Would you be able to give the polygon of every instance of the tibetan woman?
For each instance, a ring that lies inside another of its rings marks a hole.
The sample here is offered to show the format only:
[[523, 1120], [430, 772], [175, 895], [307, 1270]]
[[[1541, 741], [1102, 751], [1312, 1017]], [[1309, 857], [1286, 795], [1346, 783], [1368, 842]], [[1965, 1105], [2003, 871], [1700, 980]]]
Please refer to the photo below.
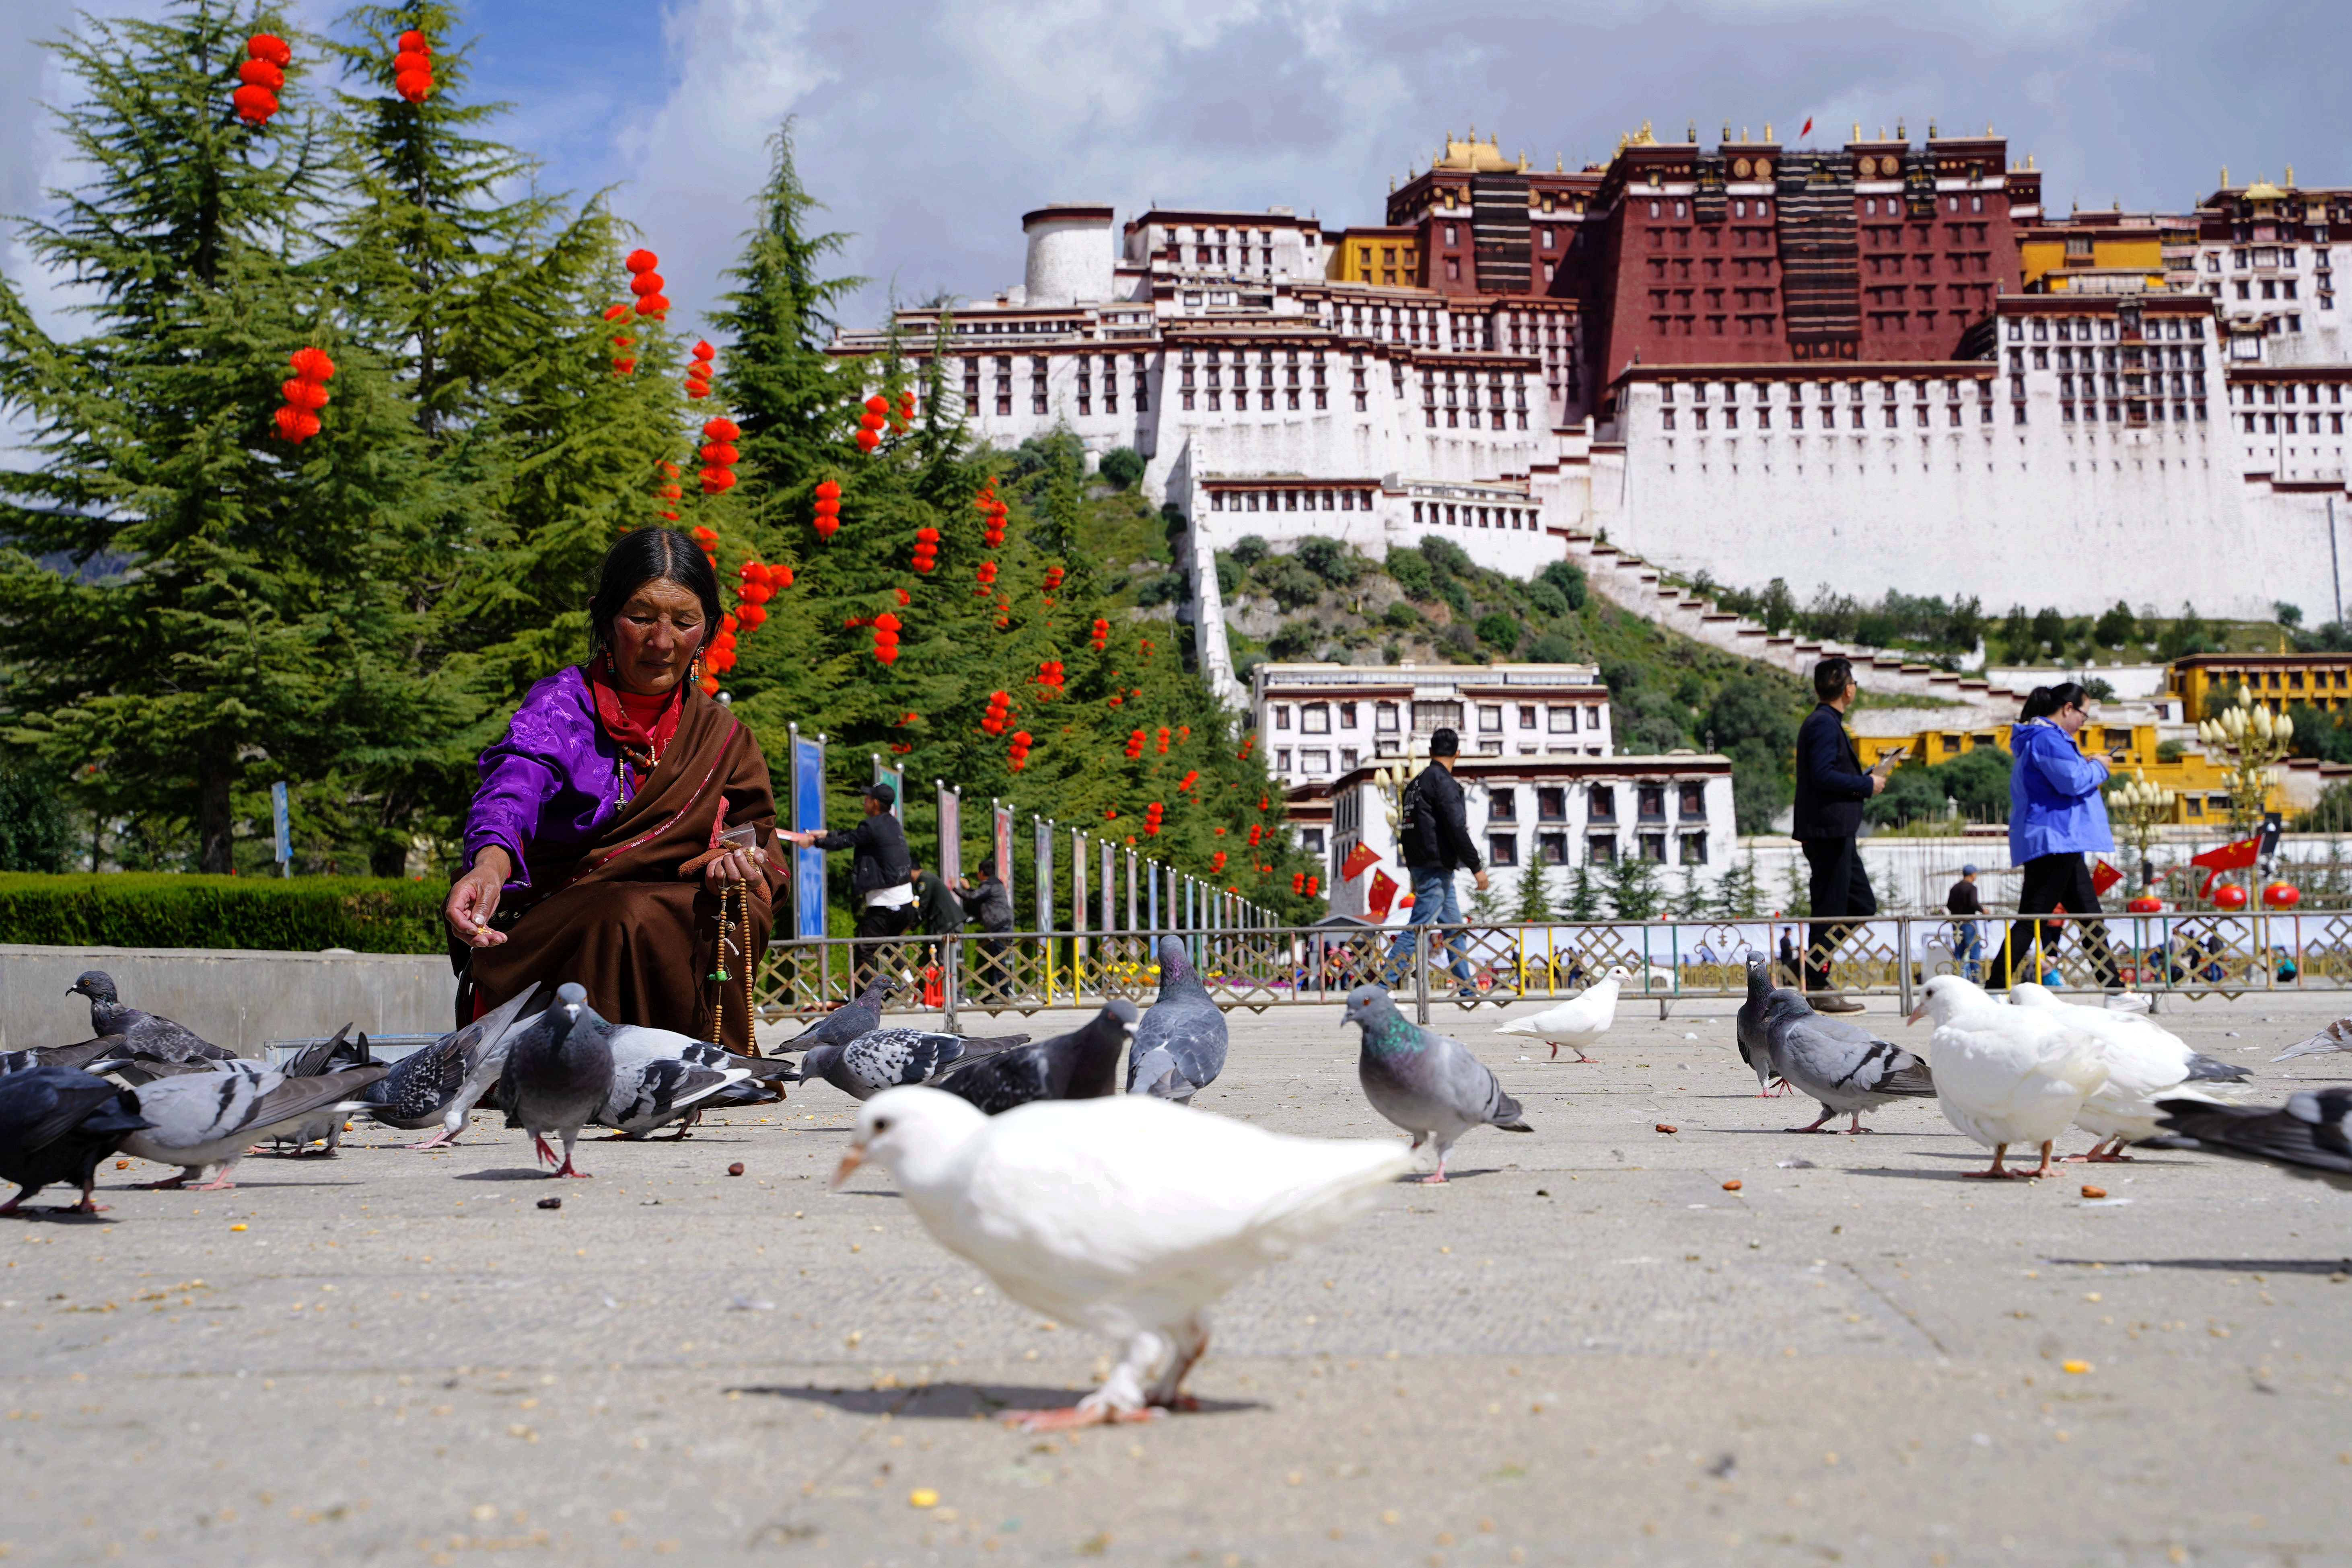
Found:
[[718, 586], [708, 559], [678, 531], [647, 528], [625, 535], [605, 557], [591, 606], [592, 656], [534, 685], [499, 740], [482, 754], [463, 841], [466, 866], [444, 906], [460, 982], [459, 1021], [499, 1005], [536, 981], [543, 997], [566, 981], [583, 985], [594, 1010], [612, 1021], [659, 1027], [750, 1051], [750, 977], [771, 931], [771, 897], [784, 877], [768, 854], [775, 812], [767, 764], [751, 731], [700, 687], [700, 653], [721, 622]]

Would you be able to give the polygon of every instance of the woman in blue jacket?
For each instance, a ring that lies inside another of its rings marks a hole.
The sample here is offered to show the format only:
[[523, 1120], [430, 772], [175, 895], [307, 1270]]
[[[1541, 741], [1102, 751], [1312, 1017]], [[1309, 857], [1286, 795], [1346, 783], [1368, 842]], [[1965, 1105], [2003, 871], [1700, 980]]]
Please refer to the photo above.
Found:
[[[2101, 909], [2084, 853], [2114, 848], [2102, 791], [2110, 773], [2105, 758], [2083, 755], [2074, 739], [2087, 718], [2087, 693], [2076, 683], [2034, 688], [2011, 731], [2010, 843], [2011, 863], [2023, 871], [2018, 906], [2021, 917], [2063, 911], [2074, 916], [2095, 916]], [[2011, 962], [2030, 966], [2038, 945], [2043, 973], [2052, 967], [2063, 929], [2058, 924], [2021, 917], [1993, 965], [1990, 984], [1997, 989], [2010, 984]], [[2094, 919], [2080, 925], [2080, 939], [2100, 987], [2112, 988], [2119, 983], [2103, 925]]]

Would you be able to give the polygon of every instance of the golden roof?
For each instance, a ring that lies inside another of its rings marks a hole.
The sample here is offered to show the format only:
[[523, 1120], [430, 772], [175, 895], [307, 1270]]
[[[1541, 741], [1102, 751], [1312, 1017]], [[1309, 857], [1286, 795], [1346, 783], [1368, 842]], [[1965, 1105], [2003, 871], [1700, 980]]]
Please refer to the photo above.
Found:
[[2245, 199], [2256, 201], [2273, 201], [2284, 199], [2285, 192], [2263, 177], [2259, 178], [2242, 193]]
[[1511, 172], [1524, 169], [1524, 159], [1515, 160], [1501, 153], [1495, 139], [1478, 140], [1473, 127], [1467, 140], [1456, 140], [1447, 131], [1443, 151], [1433, 162], [1432, 170], [1474, 172]]

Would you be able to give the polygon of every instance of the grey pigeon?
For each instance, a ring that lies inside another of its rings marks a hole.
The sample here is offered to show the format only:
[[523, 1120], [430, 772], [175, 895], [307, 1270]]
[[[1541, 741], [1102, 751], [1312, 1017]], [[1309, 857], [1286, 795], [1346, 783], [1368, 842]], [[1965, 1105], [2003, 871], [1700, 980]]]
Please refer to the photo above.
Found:
[[826, 1044], [845, 1046], [862, 1035], [880, 1027], [882, 1003], [901, 986], [901, 979], [897, 975], [877, 974], [856, 999], [833, 1011], [794, 1039], [777, 1047], [779, 1053], [794, 1053]]
[[[281, 1071], [285, 1079], [317, 1077], [333, 1069], [340, 1060], [352, 1065], [371, 1065], [364, 1033], [354, 1041], [350, 1037], [352, 1025], [347, 1023], [330, 1038], [307, 1047], [287, 1061]], [[273, 1134], [271, 1140], [282, 1154], [289, 1144], [294, 1157], [307, 1157], [315, 1154], [336, 1158], [345, 1121], [341, 1113], [324, 1108], [310, 1120], [289, 1131]], [[324, 1149], [313, 1151], [310, 1145], [324, 1142]]]
[[122, 1151], [140, 1158], [184, 1167], [180, 1176], [148, 1185], [161, 1188], [181, 1188], [212, 1165], [221, 1167], [215, 1178], [190, 1190], [224, 1190], [233, 1186], [234, 1167], [253, 1142], [299, 1126], [329, 1105], [339, 1113], [362, 1108], [357, 1093], [383, 1076], [387, 1069], [380, 1064], [302, 1079], [288, 1080], [240, 1071], [191, 1072], [159, 1079], [134, 1090], [140, 1113], [151, 1125], [125, 1138]]
[[15, 1215], [22, 1203], [53, 1182], [69, 1181], [80, 1186], [81, 1200], [70, 1212], [100, 1213], [92, 1197], [97, 1164], [116, 1152], [128, 1135], [149, 1125], [138, 1113], [133, 1091], [87, 1072], [65, 1067], [38, 1066], [0, 1077], [0, 1176], [17, 1184], [20, 1190], [0, 1207], [0, 1216]]
[[674, 1031], [644, 1026], [613, 1024], [583, 1007], [581, 1026], [601, 1031], [614, 1060], [613, 1081], [605, 1105], [594, 1120], [637, 1140], [674, 1120], [679, 1123], [677, 1137], [684, 1138], [703, 1107], [761, 1073], [774, 1076], [789, 1069], [772, 1059], [739, 1057], [719, 1045]]
[[1736, 1014], [1736, 1039], [1742, 1060], [1756, 1071], [1759, 1084], [1759, 1097], [1770, 1097], [1779, 1092], [1771, 1087], [1777, 1071], [1771, 1066], [1766, 1023], [1769, 1000], [1776, 992], [1770, 979], [1769, 958], [1763, 953], [1751, 951], [1746, 962], [1747, 998]]
[[1127, 1087], [1129, 1093], [1143, 1093], [1185, 1104], [1221, 1073], [1228, 1052], [1228, 1025], [1192, 965], [1183, 942], [1174, 936], [1163, 936], [1159, 946], [1160, 985], [1159, 998], [1142, 1019], [1130, 1053]]
[[0, 1053], [0, 1077], [43, 1067], [86, 1068], [88, 1064], [107, 1056], [114, 1048], [114, 1042], [100, 1038], [71, 1045], [26, 1049]]
[[1119, 1057], [1135, 1033], [1139, 1013], [1132, 1002], [1115, 998], [1082, 1028], [1066, 1034], [1003, 1051], [957, 1067], [939, 1081], [937, 1087], [965, 1099], [990, 1115], [1034, 1101], [1077, 1100], [1109, 1096], [1117, 1092]]
[[584, 988], [574, 982], [559, 987], [555, 1004], [512, 1033], [508, 1045], [502, 1085], [510, 1115], [533, 1137], [540, 1155], [552, 1166], [558, 1161], [546, 1138], [551, 1132], [561, 1138], [564, 1153], [554, 1176], [584, 1176], [572, 1166], [572, 1151], [583, 1126], [598, 1118], [611, 1096], [614, 1084], [613, 1052], [601, 1021], [588, 1006]]
[[1529, 1133], [1521, 1104], [1504, 1092], [1494, 1073], [1461, 1042], [1429, 1030], [1402, 1017], [1383, 988], [1367, 984], [1350, 991], [1341, 1024], [1357, 1023], [1362, 1032], [1358, 1073], [1368, 1100], [1385, 1118], [1413, 1134], [1412, 1147], [1417, 1150], [1425, 1139], [1434, 1141], [1438, 1166], [1423, 1182], [1444, 1183], [1447, 1152], [1463, 1133], [1483, 1124], [1512, 1132]]
[[970, 1048], [987, 1045], [992, 1054], [1029, 1043], [1026, 1034], [983, 1039], [906, 1028], [872, 1030], [845, 1046], [827, 1043], [812, 1048], [803, 1059], [798, 1074], [802, 1082], [821, 1079], [862, 1102], [889, 1087], [926, 1083], [967, 1060], [981, 1060]]
[[2325, 1181], [2340, 1189], [2352, 1190], [2352, 1087], [2338, 1086], [2292, 1094], [2282, 1107], [2232, 1106], [2201, 1099], [2170, 1098], [2157, 1101], [2160, 1124], [2169, 1134], [2159, 1146], [2194, 1148], [2234, 1157], [2258, 1159], [2280, 1165], [2292, 1175]]
[[177, 1062], [203, 1058], [233, 1059], [236, 1053], [208, 1042], [180, 1023], [126, 1006], [119, 1000], [114, 981], [104, 970], [83, 972], [66, 994], [82, 994], [89, 998], [93, 1035], [112, 1040], [114, 1051]]
[[368, 1113], [380, 1124], [410, 1131], [441, 1123], [440, 1131], [409, 1148], [425, 1149], [453, 1143], [465, 1126], [474, 1106], [498, 1079], [504, 1066], [504, 1045], [516, 1019], [538, 991], [535, 982], [496, 1009], [394, 1062], [387, 1075], [364, 1092]]
[[1859, 1113], [1900, 1098], [1935, 1098], [1936, 1089], [1928, 1069], [1919, 1058], [1881, 1039], [1861, 1025], [1820, 1015], [1796, 991], [1784, 988], [1773, 989], [1767, 1002], [1768, 1064], [1799, 1092], [1817, 1100], [1822, 1114], [1811, 1125], [1788, 1131], [1819, 1133], [1837, 1113], [1850, 1114], [1849, 1134], [1863, 1133]]

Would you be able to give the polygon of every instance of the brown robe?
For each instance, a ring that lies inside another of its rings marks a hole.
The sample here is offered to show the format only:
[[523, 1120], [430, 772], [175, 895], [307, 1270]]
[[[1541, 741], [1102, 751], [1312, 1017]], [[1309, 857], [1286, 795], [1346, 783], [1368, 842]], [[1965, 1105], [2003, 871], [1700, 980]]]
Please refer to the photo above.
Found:
[[[756, 1054], [747, 1005], [747, 972], [755, 973], [772, 925], [772, 900], [787, 878], [774, 844], [775, 807], [767, 765], [753, 736], [724, 706], [690, 688], [674, 737], [634, 798], [590, 841], [544, 862], [532, 853], [524, 907], [499, 946], [467, 948], [472, 1011], [496, 1008], [535, 981], [549, 994], [565, 981], [582, 984], [594, 1010], [611, 1021], [660, 1028], [709, 1040], [717, 1007], [725, 1046], [741, 1054]], [[719, 901], [698, 875], [682, 880], [678, 868], [709, 848], [721, 801], [727, 828], [753, 825], [771, 857], [764, 880], [754, 878], [740, 905], [731, 899], [725, 963], [719, 963]], [[730, 911], [748, 905], [750, 952], [741, 951], [743, 921]], [[722, 983], [709, 977], [723, 967], [730, 977]]]

